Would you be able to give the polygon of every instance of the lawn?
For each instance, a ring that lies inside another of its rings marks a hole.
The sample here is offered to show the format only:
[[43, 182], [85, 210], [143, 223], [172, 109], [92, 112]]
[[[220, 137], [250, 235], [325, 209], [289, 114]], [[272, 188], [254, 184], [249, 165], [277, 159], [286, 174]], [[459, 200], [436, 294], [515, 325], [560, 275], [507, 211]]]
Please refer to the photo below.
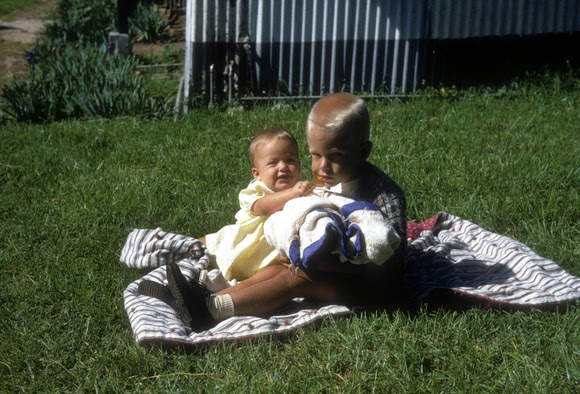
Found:
[[[158, 228], [198, 237], [232, 222], [237, 208], [237, 193], [251, 177], [245, 151], [251, 135], [265, 127], [280, 126], [295, 132], [302, 147], [304, 177], [309, 177], [307, 152], [303, 133], [309, 102], [282, 103], [238, 111], [196, 109], [180, 120], [144, 120], [137, 118], [62, 122], [44, 125], [9, 124], [0, 129], [0, 240], [0, 326], [4, 336], [0, 346], [0, 392], [127, 392], [259, 392], [374, 392], [575, 392], [580, 384], [580, 315], [577, 306], [561, 312], [510, 312], [475, 308], [462, 311], [425, 304], [411, 310], [392, 310], [325, 322], [317, 327], [308, 327], [287, 338], [266, 338], [232, 344], [218, 344], [191, 354], [142, 348], [135, 343], [121, 299], [124, 288], [142, 274], [119, 264], [119, 253], [130, 228]], [[442, 210], [469, 219], [490, 230], [515, 238], [579, 277], [580, 171], [579, 167], [580, 79], [554, 76], [534, 83], [525, 83], [490, 94], [470, 92], [437, 92], [404, 101], [379, 100], [370, 102], [374, 147], [370, 160], [390, 174], [406, 190], [409, 220], [423, 220]]]
[[6, 16], [13, 12], [13, 11], [23, 9], [30, 8], [34, 6], [43, 0], [3, 0], [0, 6], [0, 17]]

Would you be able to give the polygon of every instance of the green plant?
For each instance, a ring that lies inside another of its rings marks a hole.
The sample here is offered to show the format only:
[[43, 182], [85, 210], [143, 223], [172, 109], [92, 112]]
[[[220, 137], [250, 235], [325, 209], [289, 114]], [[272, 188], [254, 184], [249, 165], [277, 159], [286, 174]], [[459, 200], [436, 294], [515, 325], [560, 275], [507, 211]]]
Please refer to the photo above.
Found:
[[93, 0], [89, 2], [82, 0], [60, 0], [57, 6], [58, 19], [54, 22], [46, 25], [44, 34], [45, 38], [52, 42], [86, 42], [99, 43], [105, 40], [108, 32], [114, 30], [115, 6], [112, 0]]
[[150, 2], [141, 2], [140, 0], [133, 14], [129, 19], [129, 33], [133, 36], [135, 40], [148, 43], [153, 43], [168, 40], [169, 36], [169, 27], [168, 23], [158, 8]]
[[18, 121], [25, 122], [42, 122], [53, 121], [75, 117], [106, 117], [159, 112], [168, 106], [156, 99], [149, 99], [145, 92], [143, 78], [135, 74], [136, 62], [133, 57], [121, 56], [105, 45], [98, 46], [86, 44], [82, 46], [62, 46], [49, 53], [49, 57], [33, 64], [28, 79], [22, 80], [14, 79], [11, 84], [4, 86], [2, 92], [7, 104], [6, 111]]

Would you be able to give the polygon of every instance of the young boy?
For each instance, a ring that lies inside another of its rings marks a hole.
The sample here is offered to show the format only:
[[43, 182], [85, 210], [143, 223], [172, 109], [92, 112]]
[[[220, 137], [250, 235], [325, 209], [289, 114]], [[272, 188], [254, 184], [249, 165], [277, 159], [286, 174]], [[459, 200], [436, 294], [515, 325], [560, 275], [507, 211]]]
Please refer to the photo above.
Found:
[[169, 284], [180, 288], [185, 305], [194, 316], [191, 327], [195, 330], [210, 327], [217, 321], [236, 315], [268, 315], [297, 296], [333, 303], [340, 302], [363, 305], [386, 304], [400, 282], [406, 247], [406, 203], [404, 193], [398, 185], [378, 168], [366, 161], [373, 147], [369, 139], [370, 123], [368, 112], [364, 103], [360, 98], [347, 93], [337, 93], [323, 97], [313, 107], [308, 117], [306, 128], [306, 136], [312, 160], [312, 171], [314, 176], [323, 182], [324, 186], [353, 199], [371, 202], [379, 207], [400, 237], [401, 243], [389, 261], [360, 265], [348, 264], [337, 264], [333, 257], [319, 263], [316, 269], [306, 272], [302, 270], [291, 272], [282, 264], [267, 266], [245, 281], [212, 295], [204, 293], [195, 284], [188, 287], [175, 264], [168, 266]]

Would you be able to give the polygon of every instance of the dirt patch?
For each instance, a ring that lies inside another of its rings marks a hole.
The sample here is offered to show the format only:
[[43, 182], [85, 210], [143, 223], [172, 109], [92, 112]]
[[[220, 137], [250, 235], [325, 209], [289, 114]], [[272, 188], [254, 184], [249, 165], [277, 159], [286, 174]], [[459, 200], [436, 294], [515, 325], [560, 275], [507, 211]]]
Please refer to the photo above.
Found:
[[35, 41], [37, 34], [41, 31], [45, 24], [50, 22], [49, 15], [55, 8], [59, 0], [42, 0], [32, 8], [17, 10], [7, 16], [0, 19], [0, 52], [2, 55], [0, 58], [0, 85], [5, 84], [12, 76], [22, 77], [26, 75], [28, 68], [26, 63], [25, 52], [31, 48], [31, 44]]
[[37, 33], [40, 32], [46, 23], [51, 22], [48, 20], [26, 19], [18, 19], [8, 22], [0, 21], [0, 40], [3, 41], [25, 43], [31, 43], [35, 41]]
[[29, 8], [16, 10], [9, 15], [4, 17], [0, 18], [3, 21], [9, 21], [17, 19], [40, 19], [38, 20], [50, 19], [50, 14], [54, 15], [59, 0], [38, 0], [38, 2], [33, 6]]
[[0, 64], [0, 85], [13, 76], [24, 76], [28, 69], [26, 62], [25, 54], [26, 50], [30, 50], [32, 44], [35, 40], [38, 33], [47, 21], [31, 19], [19, 19], [8, 22], [0, 21], [0, 53], [2, 53]]

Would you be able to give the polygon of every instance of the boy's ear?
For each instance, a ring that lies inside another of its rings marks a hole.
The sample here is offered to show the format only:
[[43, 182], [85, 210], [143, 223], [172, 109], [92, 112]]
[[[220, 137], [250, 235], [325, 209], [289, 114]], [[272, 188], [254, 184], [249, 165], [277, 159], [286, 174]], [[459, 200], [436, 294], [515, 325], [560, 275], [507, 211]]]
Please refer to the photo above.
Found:
[[253, 167], [252, 167], [251, 171], [254, 179], [256, 180], [260, 180], [259, 170], [257, 168]]
[[371, 141], [366, 141], [362, 143], [361, 148], [361, 158], [363, 161], [367, 160], [371, 152], [373, 146]]

